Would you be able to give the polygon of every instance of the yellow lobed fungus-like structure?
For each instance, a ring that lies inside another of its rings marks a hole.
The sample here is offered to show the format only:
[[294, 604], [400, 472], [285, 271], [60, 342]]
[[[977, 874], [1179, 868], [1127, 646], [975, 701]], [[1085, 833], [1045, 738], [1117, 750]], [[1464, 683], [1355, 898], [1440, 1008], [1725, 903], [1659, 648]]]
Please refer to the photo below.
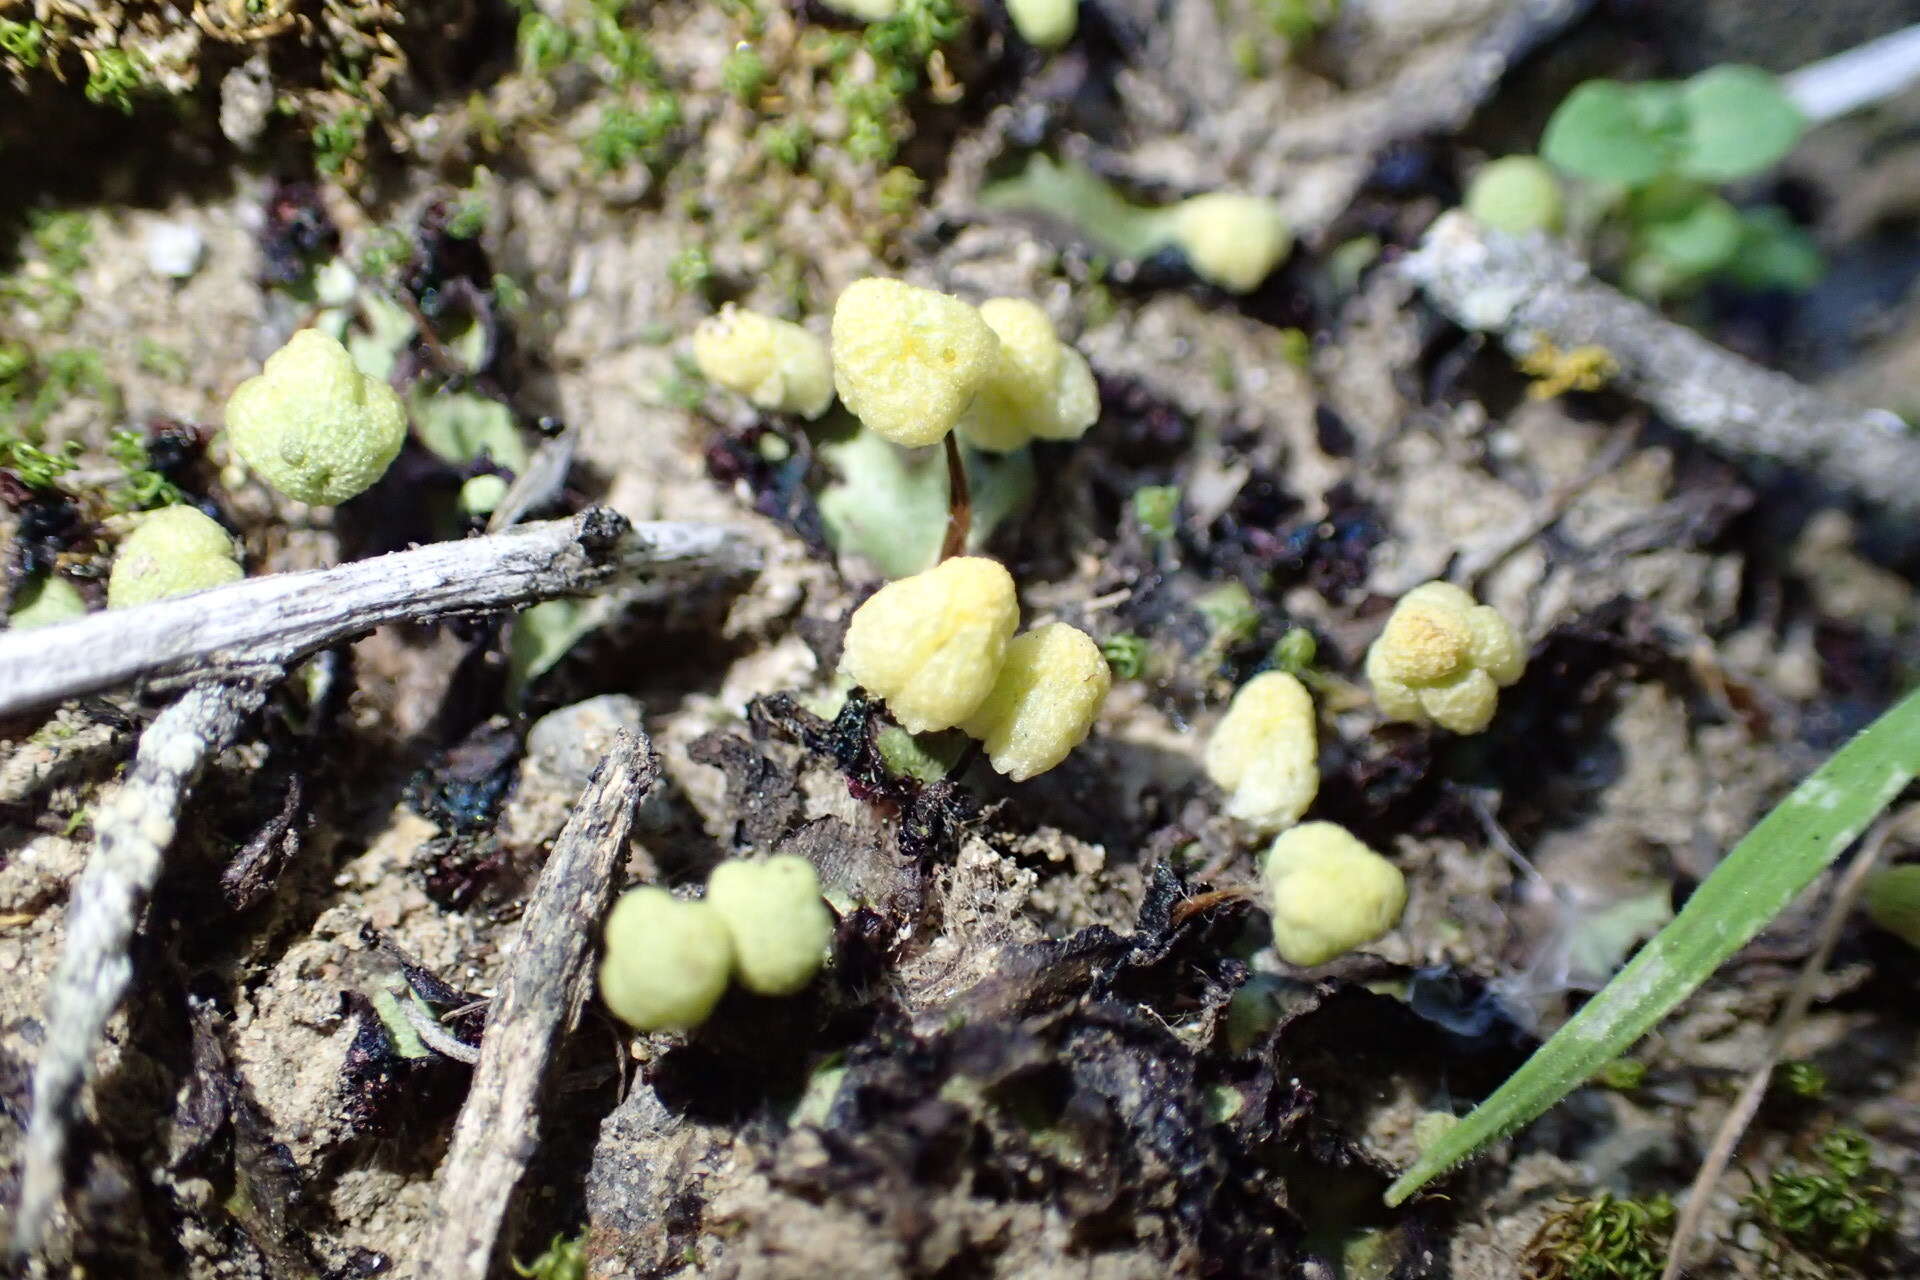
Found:
[[1311, 822], [1294, 827], [1277, 837], [1263, 863], [1262, 876], [1268, 895], [1276, 951], [1290, 964], [1302, 967], [1318, 966], [1383, 936], [1398, 924], [1406, 903], [1406, 883], [1398, 868], [1335, 823]]
[[734, 958], [732, 939], [724, 918], [706, 901], [684, 901], [657, 887], [643, 887], [624, 894], [611, 911], [605, 929], [605, 951], [599, 974], [600, 993], [608, 1008], [624, 1021], [642, 1031], [688, 1030], [704, 1022], [726, 989]]
[[194, 507], [174, 504], [146, 515], [119, 544], [107, 583], [109, 608], [129, 607], [220, 586], [241, 579], [245, 574], [237, 559], [233, 540], [223, 527]]
[[1316, 796], [1319, 782], [1316, 718], [1312, 698], [1303, 684], [1291, 674], [1275, 671], [1256, 676], [1237, 691], [1225, 715], [1208, 740], [1204, 755], [1205, 772], [1227, 795], [1227, 813], [1264, 831], [1277, 832], [1297, 822]]
[[246, 465], [276, 490], [301, 502], [336, 505], [368, 489], [383, 475], [403, 445], [408, 428], [400, 397], [384, 382], [361, 373], [343, 345], [316, 329], [297, 331], [283, 348], [267, 359], [261, 374], [242, 383], [228, 400], [224, 417], [232, 445]]
[[1383, 632], [1368, 650], [1365, 668], [1380, 709], [1389, 719], [1423, 724], [1433, 723], [1460, 734], [1480, 733], [1490, 722], [1496, 709], [1498, 690], [1517, 682], [1524, 670], [1525, 652], [1513, 627], [1491, 607], [1477, 604], [1465, 590], [1446, 582], [1430, 582], [1414, 589], [1398, 602]]
[[913, 448], [938, 443], [958, 422], [999, 366], [999, 341], [975, 308], [958, 298], [891, 279], [869, 277], [847, 287], [836, 302], [831, 328], [831, 354], [835, 387], [846, 406], [865, 426], [897, 444]]
[[800, 325], [729, 304], [695, 328], [692, 345], [696, 364], [707, 379], [742, 396], [761, 409], [816, 419], [827, 409], [833, 398], [833, 368], [825, 342]]
[[1076, 30], [1079, 0], [1007, 0], [1006, 8], [1016, 30], [1024, 41], [1037, 48], [1049, 50], [1058, 48], [1070, 41]]
[[818, 877], [811, 863], [795, 855], [779, 855], [763, 861], [731, 860], [716, 866], [709, 879], [706, 900], [723, 920], [732, 940], [735, 973], [744, 988], [766, 996], [787, 996], [805, 987], [821, 968], [834, 934], [834, 918], [822, 898]]
[[1264, 197], [1228, 192], [1215, 192], [1192, 197], [1173, 207], [1170, 218], [1173, 238], [1184, 252], [1192, 269], [1201, 277], [1231, 292], [1246, 293], [1256, 288], [1292, 248], [1292, 230], [1276, 202]]
[[1099, 416], [1098, 391], [1090, 368], [1081, 354], [1060, 340], [1044, 310], [1027, 299], [993, 298], [980, 305], [979, 314], [1000, 342], [995, 369], [956, 428], [962, 439], [977, 449], [1004, 453], [1024, 446], [1034, 439], [1073, 440], [1083, 435]]
[[7, 622], [12, 629], [25, 629], [56, 624], [85, 616], [88, 611], [84, 599], [73, 585], [57, 574], [46, 574], [29, 579], [16, 595]]
[[890, 583], [861, 605], [850, 622], [839, 669], [851, 680], [885, 700], [896, 721], [914, 734], [953, 727], [974, 714], [992, 691], [1018, 623], [1018, 605], [1012, 578], [1000, 563], [984, 557], [955, 557], [919, 574]]
[[979, 708], [959, 724], [966, 733], [982, 741], [993, 768], [1014, 781], [1023, 781], [1053, 768], [1085, 739], [1113, 683], [1110, 669], [1096, 642], [1076, 628], [1056, 621], [1013, 638], [991, 692]]

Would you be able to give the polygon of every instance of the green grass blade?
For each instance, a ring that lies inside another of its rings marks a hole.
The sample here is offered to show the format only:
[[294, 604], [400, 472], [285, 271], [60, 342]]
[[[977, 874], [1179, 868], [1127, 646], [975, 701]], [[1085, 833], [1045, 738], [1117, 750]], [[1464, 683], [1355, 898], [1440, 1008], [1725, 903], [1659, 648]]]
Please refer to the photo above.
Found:
[[1913, 692], [1860, 733], [1768, 813], [1705, 880], [1676, 917], [1614, 979], [1486, 1100], [1426, 1150], [1385, 1194], [1388, 1205], [1399, 1204], [1433, 1178], [1546, 1111], [1634, 1043], [1775, 917], [1821, 870], [1832, 862], [1920, 770], [1920, 691]]

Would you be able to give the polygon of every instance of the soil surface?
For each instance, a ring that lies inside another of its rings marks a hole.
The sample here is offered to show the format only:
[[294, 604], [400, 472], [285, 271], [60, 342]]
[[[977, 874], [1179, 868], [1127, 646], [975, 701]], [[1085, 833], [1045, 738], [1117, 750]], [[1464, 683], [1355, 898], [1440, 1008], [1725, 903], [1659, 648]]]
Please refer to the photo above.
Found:
[[[160, 71], [124, 113], [41, 68], [0, 85], [0, 146], [17, 168], [0, 198], [0, 350], [93, 353], [31, 427], [79, 454], [56, 505], [16, 483], [0, 490], [10, 589], [54, 565], [97, 607], [126, 511], [112, 433], [173, 434], [169, 481], [240, 535], [249, 575], [316, 567], [475, 531], [453, 498], [500, 455], [451, 463], [416, 439], [379, 486], [339, 508], [303, 507], [250, 480], [217, 433], [230, 390], [328, 306], [369, 342], [407, 300], [430, 328], [491, 339], [478, 375], [446, 382], [435, 341], [391, 342], [392, 376], [422, 407], [455, 395], [506, 404], [520, 450], [576, 432], [573, 465], [543, 515], [604, 504], [632, 519], [723, 523], [746, 531], [763, 566], [664, 598], [617, 599], [529, 676], [525, 623], [485, 619], [379, 630], [327, 659], [331, 686], [296, 678], [197, 787], [132, 947], [134, 982], [94, 1060], [54, 1242], [19, 1274], [224, 1277], [425, 1275], [437, 1175], [472, 1068], [428, 1049], [409, 1057], [375, 1006], [407, 986], [474, 1043], [546, 853], [614, 732], [642, 732], [662, 763], [619, 877], [693, 890], [724, 857], [794, 851], [814, 862], [841, 922], [830, 969], [799, 997], [730, 996], [697, 1034], [633, 1036], [594, 1004], [565, 1044], [494, 1274], [577, 1237], [588, 1276], [1553, 1276], [1538, 1239], [1571, 1200], [1684, 1191], [1810, 949], [1827, 892], [1810, 892], [1634, 1051], [1630, 1085], [1589, 1089], [1398, 1211], [1379, 1199], [1440, 1116], [1466, 1113], [1647, 937], [1776, 798], [1894, 699], [1920, 667], [1915, 565], [1889, 562], [1808, 478], [1743, 469], [1605, 390], [1539, 401], [1498, 346], [1449, 325], [1392, 268], [1483, 156], [1532, 146], [1551, 106], [1586, 76], [1686, 73], [1733, 3], [1677, 25], [1642, 5], [1348, 0], [1320, 33], [1288, 45], [1262, 4], [1087, 0], [1075, 41], [1051, 56], [1026, 47], [997, 3], [969, 7], [884, 122], [899, 150], [883, 159], [847, 141], [876, 66], [854, 22], [817, 3], [601, 4], [651, 51], [644, 75], [612, 74], [587, 3], [271, 4], [284, 29], [129, 1], [95, 20]], [[1012, 785], [972, 757], [931, 783], [886, 768], [884, 715], [834, 676], [846, 616], [878, 584], [901, 479], [845, 452], [852, 422], [763, 416], [692, 371], [689, 332], [728, 300], [824, 328], [839, 290], [869, 274], [1041, 304], [1098, 375], [1103, 413], [1087, 436], [993, 471], [985, 548], [1014, 572], [1027, 625], [1057, 618], [1140, 654], [1083, 746], [1047, 775]], [[1824, 1075], [1820, 1090], [1769, 1096], [1708, 1213], [1698, 1276], [1920, 1274], [1920, 959], [1861, 917], [1852, 922], [1787, 1053]], [[1675, 312], [1729, 346], [1868, 405], [1914, 404], [1920, 101], [1816, 129], [1763, 192], [1805, 216], [1833, 265], [1807, 297], [1698, 297]], [[1401, 867], [1411, 896], [1392, 934], [1317, 971], [1287, 967], [1251, 902], [1260, 837], [1226, 817], [1200, 752], [1233, 692], [1294, 628], [1313, 634], [1323, 783], [1311, 816], [1340, 822]], [[17, 1202], [21, 1142], [69, 892], [140, 730], [174, 690], [117, 690], [0, 729], [0, 1202]], [[1080, 158], [1145, 203], [1228, 187], [1277, 196], [1300, 244], [1260, 290], [1238, 297], [1199, 282], [1176, 253], [1117, 263], [1065, 221], [1003, 211], [981, 193], [1035, 151]], [[1468, 738], [1381, 721], [1359, 666], [1398, 594], [1439, 576], [1462, 582], [1519, 628], [1531, 657], [1488, 732]], [[1806, 1257], [1764, 1231], [1740, 1197], [1839, 1125], [1868, 1135], [1896, 1223], [1865, 1256]], [[1740, 57], [1785, 69], [1914, 17], [1863, 2], [1830, 32], [1739, 30]], [[601, 164], [609, 111], [672, 99], [678, 123], [621, 165]], [[325, 173], [312, 134], [365, 104], [365, 134]], [[528, 23], [583, 32], [552, 66], [528, 66]], [[1148, 485], [1180, 490], [1171, 531], [1143, 527], [1133, 497]], [[0, 432], [27, 429], [31, 390], [0, 403]], [[334, 297], [317, 268], [336, 253], [359, 270]], [[881, 533], [850, 538], [835, 510], [875, 511]]]

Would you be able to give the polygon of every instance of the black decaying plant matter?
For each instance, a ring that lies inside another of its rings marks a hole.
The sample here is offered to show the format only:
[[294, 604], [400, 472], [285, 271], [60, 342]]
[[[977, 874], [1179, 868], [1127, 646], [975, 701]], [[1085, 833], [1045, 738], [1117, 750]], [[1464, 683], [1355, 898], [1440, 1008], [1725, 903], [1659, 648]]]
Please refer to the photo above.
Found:
[[[1352, 1214], [1353, 1229], [1379, 1224], [1391, 1275], [1411, 1278], [1435, 1274], [1443, 1203], [1427, 1203], [1387, 1224], [1352, 1209], [1384, 1188], [1391, 1171], [1357, 1143], [1349, 1109], [1324, 1110], [1320, 1097], [1342, 1097], [1356, 1061], [1378, 1077], [1414, 1073], [1421, 1089], [1483, 1086], [1511, 1065], [1513, 1050], [1457, 1036], [1393, 999], [1341, 981], [1290, 984], [1271, 1028], [1244, 1052], [1229, 1048], [1224, 1030], [1228, 1006], [1250, 972], [1230, 951], [1250, 915], [1242, 896], [1200, 894], [1163, 865], [1153, 870], [1132, 932], [1091, 926], [1065, 939], [1002, 947], [987, 980], [930, 1006], [910, 1008], [911, 987], [837, 983], [836, 1001], [867, 1002], [864, 1032], [851, 1042], [806, 1019], [794, 1025], [794, 1053], [818, 1063], [837, 1053], [844, 1071], [818, 1117], [776, 1144], [767, 1171], [770, 1196], [743, 1211], [779, 1215], [782, 1200], [837, 1205], [858, 1216], [909, 1268], [1006, 1266], [1008, 1216], [1036, 1203], [1062, 1215], [1076, 1258], [1113, 1251], [1153, 1257], [1178, 1274], [1280, 1274], [1331, 1262], [1338, 1244], [1308, 1243], [1305, 1222]], [[636, 1089], [604, 1130], [596, 1178], [637, 1157], [652, 1171], [661, 1151], [694, 1151], [702, 1140], [687, 1121], [766, 1113], [739, 1071], [719, 1071], [717, 1050], [655, 1074], [653, 1088]], [[587, 1198], [607, 1210], [589, 1223], [610, 1264], [655, 1256], [669, 1219], [696, 1233], [712, 1207], [651, 1180], [639, 1198], [598, 1197], [591, 1179]], [[622, 1141], [645, 1143], [620, 1157]]]
[[748, 709], [748, 722], [756, 737], [781, 737], [835, 761], [854, 797], [888, 808], [899, 815], [898, 838], [901, 855], [914, 862], [931, 863], [950, 859], [959, 826], [972, 813], [971, 799], [949, 779], [925, 784], [894, 773], [887, 766], [873, 738], [881, 708], [857, 688], [851, 691], [834, 721], [829, 722], [802, 707], [790, 695], [778, 694], [755, 699]]

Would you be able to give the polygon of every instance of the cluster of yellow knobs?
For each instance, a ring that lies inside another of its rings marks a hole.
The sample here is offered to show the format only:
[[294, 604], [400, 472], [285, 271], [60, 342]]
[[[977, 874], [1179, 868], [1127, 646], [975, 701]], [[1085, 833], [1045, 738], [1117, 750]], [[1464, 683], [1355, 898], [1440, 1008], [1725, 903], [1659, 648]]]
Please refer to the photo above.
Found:
[[[832, 316], [830, 345], [802, 326], [730, 306], [697, 328], [693, 352], [706, 377], [766, 410], [818, 417], [837, 396], [868, 429], [907, 448], [937, 444], [951, 432], [977, 450], [1008, 451], [1038, 440], [1077, 440], [1099, 417], [1098, 392], [1085, 358], [1059, 338], [1043, 309], [1024, 299], [993, 298], [980, 305], [892, 279], [864, 279], [844, 290]], [[956, 728], [979, 740], [992, 767], [1018, 782], [1053, 768], [1086, 738], [1111, 687], [1111, 670], [1088, 634], [1055, 620], [1021, 631], [1015, 583], [1002, 564], [981, 556], [958, 556], [881, 588], [853, 614], [842, 653], [841, 674], [883, 700], [899, 724], [913, 734]], [[1314, 966], [1379, 937], [1398, 923], [1407, 892], [1399, 870], [1339, 826], [1301, 820], [1319, 790], [1317, 720], [1311, 694], [1295, 676], [1275, 670], [1245, 683], [1206, 743], [1203, 762], [1231, 817], [1275, 838], [1262, 863], [1278, 954], [1294, 965]], [[832, 928], [811, 867], [794, 859], [723, 865], [699, 902], [644, 888], [626, 896], [610, 920], [602, 986], [610, 1007], [636, 1027], [696, 1026], [732, 980], [767, 995], [803, 987], [822, 961]], [[407, 429], [401, 401], [385, 383], [358, 372], [342, 344], [316, 330], [301, 330], [230, 398], [225, 419], [234, 452], [267, 483], [301, 502], [339, 503], [373, 485], [398, 453]], [[1525, 654], [1511, 625], [1459, 587], [1433, 581], [1403, 596], [1365, 659], [1366, 674], [1385, 717], [1475, 734], [1492, 720], [1499, 690], [1519, 679]], [[122, 608], [221, 585], [244, 576], [230, 535], [194, 507], [174, 506], [147, 515], [123, 540], [109, 579], [109, 604]]]

